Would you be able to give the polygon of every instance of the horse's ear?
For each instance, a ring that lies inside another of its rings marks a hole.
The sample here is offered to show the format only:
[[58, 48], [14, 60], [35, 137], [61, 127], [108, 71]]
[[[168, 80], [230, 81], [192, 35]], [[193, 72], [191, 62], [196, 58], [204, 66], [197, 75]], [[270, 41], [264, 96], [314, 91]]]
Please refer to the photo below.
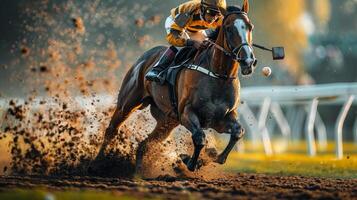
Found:
[[242, 11], [248, 14], [249, 10], [249, 0], [244, 0], [243, 2]]

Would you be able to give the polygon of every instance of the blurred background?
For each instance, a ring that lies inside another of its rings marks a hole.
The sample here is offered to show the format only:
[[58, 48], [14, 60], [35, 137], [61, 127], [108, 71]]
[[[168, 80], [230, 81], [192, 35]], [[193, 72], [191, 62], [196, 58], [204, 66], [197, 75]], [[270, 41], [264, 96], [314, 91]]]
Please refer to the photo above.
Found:
[[[1, 92], [7, 96], [26, 95], [29, 89], [29, 85], [24, 86], [17, 81], [16, 74], [25, 72], [29, 69], [33, 69], [46, 62], [47, 56], [43, 51], [49, 52], [54, 47], [61, 55], [61, 59], [66, 61], [72, 68], [97, 56], [100, 60], [95, 59], [93, 64], [104, 68], [109, 66], [99, 65], [103, 58], [99, 54], [106, 50], [115, 50], [117, 58], [119, 62], [114, 64], [115, 79], [119, 80], [134, 60], [145, 51], [153, 46], [166, 44], [163, 24], [171, 9], [185, 1], [165, 1], [153, 0], [149, 2], [143, 0], [133, 1], [103, 1], [93, 0], [85, 3], [77, 1], [59, 1], [53, 0], [43, 1], [37, 0], [29, 2], [25, 0], [10, 1], [3, 0], [1, 8], [0, 60], [1, 80], [0, 84]], [[357, 24], [356, 0], [318, 0], [310, 1], [300, 0], [292, 1], [274, 0], [267, 2], [259, 0], [251, 0], [250, 18], [255, 25], [254, 42], [269, 46], [285, 46], [287, 53], [287, 59], [283, 62], [272, 62], [269, 54], [257, 50], [258, 57], [261, 65], [272, 66], [274, 71], [273, 77], [266, 79], [257, 74], [252, 78], [243, 81], [244, 86], [268, 84], [277, 85], [286, 85], [339, 82], [356, 82], [357, 72], [354, 68], [357, 44], [355, 31]], [[239, 0], [234, 1], [228, 0], [228, 5], [241, 4]], [[76, 59], [70, 58], [70, 53], [76, 53]], [[76, 27], [76, 18], [81, 27]], [[24, 79], [31, 75], [26, 75], [19, 79]], [[77, 33], [72, 28], [78, 28]]]
[[[25, 98], [31, 96], [90, 96], [96, 94], [116, 95], [126, 72], [140, 55], [152, 47], [158, 45], [167, 45], [165, 38], [164, 22], [170, 10], [185, 1], [179, 0], [138, 0], [134, 1], [100, 0], [79, 1], [67, 0], [2, 0], [0, 10], [0, 99]], [[282, 61], [272, 61], [270, 52], [255, 51], [259, 61], [258, 72], [251, 77], [241, 79], [243, 93], [246, 88], [261, 86], [286, 86], [357, 82], [356, 62], [357, 58], [357, 0], [351, 0], [251, 0], [249, 15], [255, 27], [253, 35], [255, 43], [267, 46], [284, 46], [286, 51], [286, 59]], [[304, 128], [308, 122], [312, 99], [308, 99], [303, 103], [291, 105], [280, 104], [281, 110], [290, 125], [289, 129], [292, 140], [302, 141], [307, 138]], [[335, 141], [335, 128], [338, 115], [345, 101], [339, 103], [323, 104], [316, 109], [323, 123], [322, 136], [316, 133], [317, 140], [322, 140], [323, 150], [327, 148], [323, 141]], [[353, 100], [344, 124], [343, 139], [351, 143], [357, 138], [356, 123], [357, 110]], [[275, 119], [273, 112], [268, 112], [264, 122], [271, 138], [280, 137], [279, 121]], [[263, 105], [253, 104], [249, 107], [258, 122], [263, 110]], [[263, 66], [270, 66], [273, 71], [272, 76], [264, 78], [259, 71]], [[241, 5], [242, 1], [227, 0], [229, 5]], [[248, 128], [248, 139], [254, 139], [252, 130]], [[253, 126], [248, 117], [243, 123], [247, 126]], [[352, 146], [349, 151], [356, 152], [356, 146]], [[318, 126], [312, 130], [318, 132]], [[278, 151], [280, 142], [274, 151]], [[250, 99], [245, 99], [248, 106]]]

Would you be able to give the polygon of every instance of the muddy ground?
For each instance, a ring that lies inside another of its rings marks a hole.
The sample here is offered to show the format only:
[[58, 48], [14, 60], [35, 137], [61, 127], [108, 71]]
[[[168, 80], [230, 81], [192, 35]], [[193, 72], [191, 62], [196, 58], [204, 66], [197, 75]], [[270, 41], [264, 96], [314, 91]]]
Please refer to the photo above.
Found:
[[339, 179], [334, 179], [314, 178], [295, 176], [285, 176], [287, 177], [252, 174], [247, 174], [240, 173], [236, 174], [222, 176], [222, 178], [209, 180], [197, 179], [182, 179], [165, 176], [154, 179], [149, 179], [145, 180], [139, 179], [108, 178], [90, 177], [44, 177], [36, 176], [32, 177], [28, 176], [4, 176], [0, 178], [0, 190], [4, 191], [9, 189], [20, 188], [28, 189], [39, 188], [45, 188], [56, 191], [69, 190], [83, 190], [110, 191], [132, 195], [136, 197], [162, 197], [169, 199], [185, 199], [189, 198], [200, 199], [300, 199], [357, 199], [357, 179], [351, 179], [347, 180]]
[[[152, 127], [147, 126], [154, 123], [147, 112], [138, 113], [119, 130], [118, 138], [112, 143], [116, 143], [107, 151], [109, 162], [100, 161], [97, 167], [92, 162], [101, 143], [103, 130], [106, 126], [105, 122], [109, 122], [110, 111], [94, 112], [100, 117], [89, 118], [87, 114], [60, 102], [56, 104], [58, 108], [52, 107], [49, 111], [46, 104], [41, 104], [43, 110], [34, 110], [35, 106], [28, 104], [19, 104], [10, 100], [9, 108], [5, 114], [5, 121], [0, 140], [7, 141], [2, 143], [1, 148], [8, 148], [8, 163], [3, 169], [4, 176], [0, 176], [0, 192], [12, 189], [30, 189], [45, 188], [51, 191], [86, 190], [97, 191], [106, 191], [138, 197], [162, 197], [166, 199], [305, 199], [357, 199], [357, 179], [334, 179], [312, 178], [297, 176], [273, 176], [253, 174], [226, 174], [218, 167], [209, 162], [196, 173], [191, 173], [177, 160], [179, 153], [192, 153], [192, 145], [188, 132], [179, 127], [166, 142], [155, 145], [147, 154], [146, 177], [160, 177], [151, 179], [139, 179], [134, 175], [135, 167], [134, 163], [136, 144], [144, 139]], [[211, 155], [212, 151], [206, 148], [200, 156]], [[214, 138], [207, 140], [210, 145], [214, 147]], [[102, 120], [97, 122], [97, 118]]]

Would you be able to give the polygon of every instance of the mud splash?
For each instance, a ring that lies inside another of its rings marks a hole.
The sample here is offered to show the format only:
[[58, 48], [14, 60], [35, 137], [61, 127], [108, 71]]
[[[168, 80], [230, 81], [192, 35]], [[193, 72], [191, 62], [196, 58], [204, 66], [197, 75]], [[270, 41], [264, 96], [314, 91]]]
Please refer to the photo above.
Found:
[[[143, 141], [155, 126], [155, 121], [150, 115], [148, 109], [134, 113], [120, 128], [114, 143], [106, 151], [106, 158], [93, 166], [93, 161], [102, 142], [104, 131], [110, 119], [113, 107], [105, 107], [106, 103], [97, 97], [87, 99], [75, 100], [64, 102], [57, 98], [29, 99], [24, 102], [10, 100], [5, 114], [0, 133], [2, 140], [9, 140], [8, 147], [11, 157], [9, 165], [4, 168], [4, 173], [8, 175], [47, 175], [51, 176], [80, 175], [88, 175], [118, 177], [133, 177], [135, 170], [135, 155], [138, 144]], [[193, 173], [188, 171], [180, 159], [179, 154], [192, 154], [192, 144], [190, 134], [184, 127], [179, 127], [173, 131], [171, 138], [151, 148], [144, 159], [144, 166], [145, 172], [140, 175], [144, 177], [172, 176], [177, 177], [204, 178], [209, 179], [223, 175], [215, 169], [215, 165], [210, 164], [210, 155], [217, 153], [211, 150], [215, 148], [215, 139], [212, 133], [208, 133], [208, 142], [207, 147], [202, 154], [206, 165], [198, 172]]]
[[[25, 70], [13, 74], [13, 84], [26, 91], [26, 96], [18, 99], [7, 98], [5, 94], [1, 94], [0, 105], [1, 116], [0, 133], [0, 144], [9, 151], [10, 160], [3, 170], [6, 175], [88, 175], [89, 165], [95, 156], [103, 138], [103, 134], [112, 114], [116, 101], [114, 97], [120, 87], [120, 81], [131, 64], [144, 50], [158, 43], [146, 34], [147, 31], [158, 29], [163, 17], [156, 15], [137, 16], [136, 13], [146, 13], [149, 8], [137, 2], [125, 3], [126, 8], [118, 1], [110, 1], [104, 5], [96, 1], [81, 2], [67, 1], [58, 2], [42, 0], [34, 2], [24, 2], [19, 8], [23, 12], [24, 23], [19, 25], [23, 31], [24, 38], [18, 41], [11, 50], [16, 59], [7, 65], [8, 68], [17, 67]], [[133, 173], [137, 144], [149, 135], [155, 124], [147, 109], [134, 114], [120, 129], [116, 141], [107, 151], [107, 161], [101, 162], [102, 170], [89, 170], [95, 175], [132, 177]], [[192, 154], [190, 134], [182, 127], [175, 130], [169, 139], [151, 149], [146, 161], [148, 178], [162, 175], [179, 176], [187, 175], [194, 176], [184, 171], [177, 159], [180, 153]], [[208, 143], [214, 143], [213, 136]]]

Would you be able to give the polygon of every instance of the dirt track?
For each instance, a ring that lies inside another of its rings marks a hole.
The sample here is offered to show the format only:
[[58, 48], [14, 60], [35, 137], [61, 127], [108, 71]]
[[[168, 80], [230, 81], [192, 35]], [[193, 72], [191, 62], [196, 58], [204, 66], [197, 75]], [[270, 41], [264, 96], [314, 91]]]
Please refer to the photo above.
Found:
[[52, 190], [85, 189], [105, 191], [114, 191], [122, 193], [127, 193], [139, 197], [155, 197], [159, 196], [171, 199], [184, 199], [193, 197], [199, 199], [302, 199], [357, 199], [357, 179], [346, 180], [338, 179], [331, 179], [311, 178], [295, 176], [287, 177], [272, 176], [252, 174], [237, 174], [223, 178], [206, 181], [197, 179], [177, 179], [170, 177], [165, 177], [148, 180], [139, 180], [112, 178], [78, 177], [63, 177], [59, 178], [51, 177], [23, 177], [9, 176], [0, 178], [0, 190], [6, 190], [16, 188], [23, 188], [28, 189], [42, 187]]

